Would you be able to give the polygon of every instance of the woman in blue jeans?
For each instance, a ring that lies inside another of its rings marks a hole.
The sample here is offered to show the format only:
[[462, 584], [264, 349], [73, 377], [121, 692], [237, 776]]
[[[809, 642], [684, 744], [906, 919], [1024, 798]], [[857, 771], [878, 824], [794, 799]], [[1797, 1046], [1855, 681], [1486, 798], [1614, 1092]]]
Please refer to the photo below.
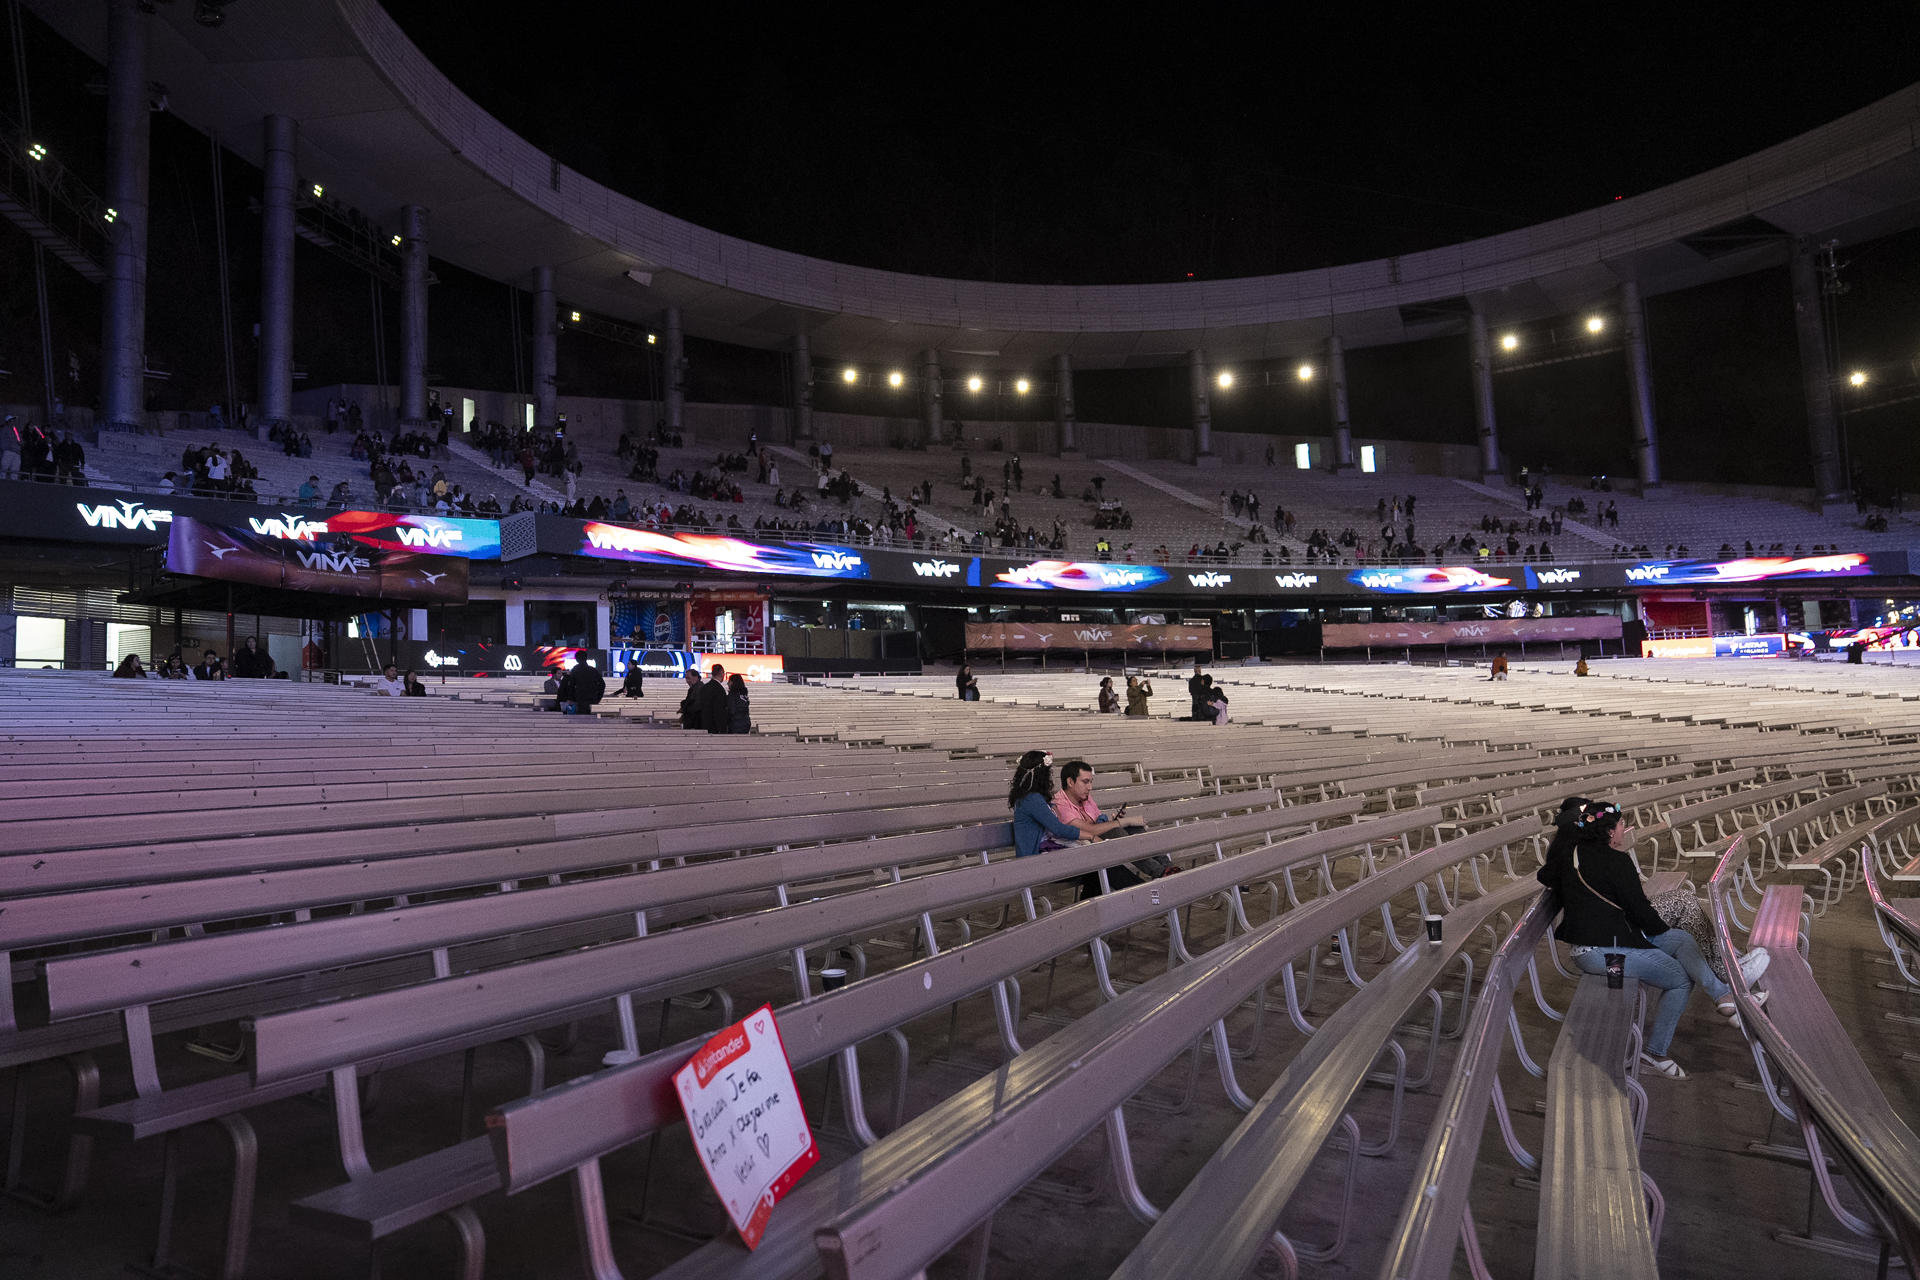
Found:
[[[1683, 930], [1670, 927], [1651, 906], [1630, 853], [1634, 834], [1617, 805], [1590, 802], [1575, 812], [1563, 812], [1558, 834], [1536, 878], [1558, 893], [1563, 913], [1555, 935], [1570, 946], [1573, 965], [1585, 974], [1604, 974], [1606, 952], [1616, 952], [1625, 956], [1625, 974], [1661, 992], [1652, 1026], [1644, 1042], [1641, 1063], [1671, 1079], [1685, 1079], [1686, 1072], [1668, 1056], [1671, 1040], [1694, 986], [1703, 987], [1730, 1021], [1737, 1016], [1729, 986], [1715, 976], [1694, 939]], [[1741, 956], [1741, 968], [1749, 987], [1763, 974], [1769, 956], [1763, 949]]]

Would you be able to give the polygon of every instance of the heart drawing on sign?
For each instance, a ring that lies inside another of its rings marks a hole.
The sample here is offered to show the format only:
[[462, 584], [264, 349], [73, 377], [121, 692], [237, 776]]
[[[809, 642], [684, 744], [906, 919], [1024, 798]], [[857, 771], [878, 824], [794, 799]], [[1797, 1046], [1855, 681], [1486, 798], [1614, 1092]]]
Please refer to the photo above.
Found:
[[766, 1028], [765, 1019], [755, 1020], [754, 1027], [756, 1033], [764, 1035]]
[[770, 1151], [771, 1139], [770, 1135], [762, 1134], [757, 1136], [758, 1142], [762, 1149], [764, 1156], [770, 1156]]

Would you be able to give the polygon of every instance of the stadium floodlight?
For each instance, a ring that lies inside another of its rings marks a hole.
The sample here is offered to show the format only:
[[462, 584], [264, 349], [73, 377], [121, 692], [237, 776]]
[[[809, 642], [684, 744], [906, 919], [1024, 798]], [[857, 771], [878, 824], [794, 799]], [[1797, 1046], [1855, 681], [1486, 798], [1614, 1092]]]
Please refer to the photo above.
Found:
[[401, 235], [396, 234], [391, 237], [391, 245], [397, 248], [402, 245], [403, 239]]
[[655, 345], [657, 340], [657, 335], [651, 332], [646, 335], [646, 341], [648, 345]]
[[1296, 378], [1303, 383], [1310, 382], [1315, 376], [1314, 367], [1308, 363], [1302, 363], [1296, 370]]
[[317, 199], [322, 198], [324, 194], [324, 189], [321, 183], [314, 183], [311, 188], [312, 196]]
[[972, 375], [967, 382], [967, 387], [970, 392], [976, 394], [982, 391], [983, 387], [983, 379], [978, 375]]
[[890, 387], [897, 389], [903, 386], [905, 381], [904, 374], [898, 370], [894, 370], [889, 373], [888, 380]]
[[1849, 376], [1849, 384], [1853, 387], [1857, 388], [1865, 386], [1869, 379], [1865, 371], [1859, 370], [1855, 370]]
[[1604, 318], [1596, 315], [1588, 318], [1586, 322], [1586, 328], [1589, 333], [1597, 335], [1603, 332], [1606, 326]]
[[113, 223], [117, 218], [117, 210], [109, 206], [104, 212], [103, 216], [103, 220], [108, 223]]
[[1231, 388], [1234, 380], [1232, 372], [1227, 371], [1223, 371], [1218, 374], [1216, 381], [1219, 388], [1223, 390]]
[[582, 314], [579, 310], [570, 311], [570, 318], [573, 323], [580, 323], [582, 320]]
[[1014, 384], [1016, 393], [1020, 395], [1024, 395], [1028, 394], [1031, 388], [1030, 383], [1027, 378], [1019, 378]]
[[48, 156], [47, 148], [42, 144], [37, 142], [30, 144], [28, 151], [29, 157], [35, 161], [44, 161]]
[[848, 367], [843, 370], [842, 377], [844, 382], [850, 385], [856, 383], [859, 378], [858, 370], [852, 367]]
[[1517, 334], [1510, 332], [1501, 336], [1500, 343], [1501, 347], [1504, 351], [1511, 352], [1517, 350], [1520, 341]]

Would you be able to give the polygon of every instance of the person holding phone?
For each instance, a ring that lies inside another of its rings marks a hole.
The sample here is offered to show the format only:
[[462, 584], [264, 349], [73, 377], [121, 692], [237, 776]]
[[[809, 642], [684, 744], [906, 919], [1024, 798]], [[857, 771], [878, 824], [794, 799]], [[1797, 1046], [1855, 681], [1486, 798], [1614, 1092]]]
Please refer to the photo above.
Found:
[[[1061, 788], [1051, 801], [1055, 815], [1085, 835], [1114, 836], [1145, 829], [1144, 819], [1128, 816], [1128, 804], [1111, 814], [1104, 813], [1093, 798], [1094, 770], [1086, 761], [1076, 759], [1061, 765]], [[1168, 874], [1177, 869], [1165, 855], [1152, 855], [1109, 869], [1109, 883], [1114, 889], [1123, 888]], [[1082, 883], [1089, 896], [1098, 891], [1098, 877], [1090, 875]]]

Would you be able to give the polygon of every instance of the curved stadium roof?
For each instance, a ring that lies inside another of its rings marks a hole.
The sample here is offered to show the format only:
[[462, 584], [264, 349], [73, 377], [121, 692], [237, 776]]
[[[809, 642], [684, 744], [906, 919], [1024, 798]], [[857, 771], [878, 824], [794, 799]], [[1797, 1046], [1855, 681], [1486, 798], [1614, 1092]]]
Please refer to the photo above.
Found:
[[[1026, 366], [1064, 351], [1081, 367], [1158, 366], [1195, 349], [1238, 360], [1292, 356], [1334, 332], [1356, 347], [1455, 332], [1472, 305], [1497, 322], [1524, 321], [1592, 305], [1629, 278], [1653, 295], [1781, 262], [1790, 236], [1859, 241], [1920, 223], [1920, 84], [1801, 136], [1664, 188], [1512, 232], [1402, 256], [1318, 270], [1213, 281], [1097, 286], [1003, 284], [909, 275], [821, 260], [722, 235], [661, 212], [557, 164], [458, 91], [373, 0], [283, 0], [237, 7], [218, 29], [196, 26], [186, 5], [161, 7], [153, 20], [150, 77], [168, 85], [172, 111], [259, 164], [262, 116], [281, 113], [299, 121], [302, 177], [391, 226], [405, 203], [427, 207], [432, 255], [493, 279], [523, 283], [537, 264], [554, 267], [557, 293], [571, 305], [646, 324], [678, 305], [687, 333], [748, 346], [778, 347], [804, 331], [817, 358], [880, 360], [931, 347], [989, 365]], [[105, 61], [104, 5], [26, 0], [49, 25], [95, 58]]]

